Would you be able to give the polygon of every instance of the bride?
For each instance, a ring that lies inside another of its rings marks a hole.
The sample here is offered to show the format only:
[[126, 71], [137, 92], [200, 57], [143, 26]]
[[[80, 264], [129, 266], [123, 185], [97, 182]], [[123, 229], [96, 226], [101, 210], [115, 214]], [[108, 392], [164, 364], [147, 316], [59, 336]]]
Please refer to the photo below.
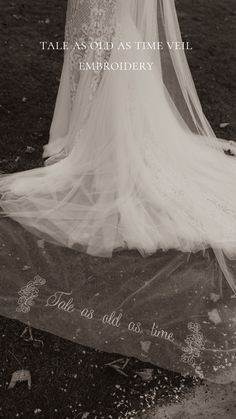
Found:
[[[226, 155], [227, 142], [216, 138], [204, 115], [196, 92], [183, 49], [169, 47], [174, 40], [179, 46], [181, 39], [174, 0], [68, 0], [65, 38], [66, 46], [60, 85], [50, 132], [50, 139], [44, 150], [45, 165], [35, 169], [0, 177], [1, 215], [15, 220], [32, 233], [51, 244], [82, 251], [94, 256], [110, 257], [119, 249], [137, 249], [144, 257], [157, 253], [155, 281], [147, 281], [149, 288], [131, 281], [123, 298], [122, 306], [128, 300], [142, 319], [142, 304], [146, 304], [144, 311], [147, 317], [149, 303], [157, 310], [157, 303], [167, 324], [173, 324], [175, 315], [188, 319], [197, 318], [210, 327], [204, 329], [212, 345], [205, 351], [204, 370], [219, 354], [217, 371], [225, 368], [226, 352], [230, 357], [232, 366], [235, 355], [235, 308], [236, 278], [234, 274], [234, 261], [236, 255], [236, 162], [231, 143], [231, 155]], [[199, 342], [200, 328], [189, 325], [198, 343], [191, 346], [193, 354], [201, 351]], [[116, 350], [129, 355], [134, 353], [130, 346], [120, 347], [117, 343], [113, 347], [108, 345], [108, 350]], [[176, 307], [167, 322], [166, 307], [168, 301]], [[160, 363], [160, 355], [155, 354], [146, 359]], [[159, 48], [145, 48], [147, 42], [159, 44]], [[158, 281], [165, 270], [166, 282]], [[201, 310], [202, 304], [208, 304], [205, 314]], [[113, 295], [113, 303], [122, 303]], [[164, 359], [162, 354], [162, 365], [170, 365]], [[172, 352], [172, 364], [177, 362]], [[183, 363], [177, 370], [184, 371]], [[228, 338], [223, 339], [223, 329]], [[211, 254], [207, 263], [206, 253]], [[81, 49], [74, 45], [85, 45]], [[210, 375], [216, 370], [212, 367]], [[197, 316], [196, 307], [201, 315]], [[163, 258], [164, 264], [157, 258]]]

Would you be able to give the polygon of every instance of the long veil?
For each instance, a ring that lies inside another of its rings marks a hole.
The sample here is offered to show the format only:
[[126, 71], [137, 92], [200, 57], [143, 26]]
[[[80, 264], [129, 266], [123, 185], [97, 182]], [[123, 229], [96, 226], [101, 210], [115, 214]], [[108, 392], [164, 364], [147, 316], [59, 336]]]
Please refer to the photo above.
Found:
[[[109, 238], [112, 247], [114, 239], [109, 227], [114, 223], [114, 216], [107, 217], [106, 231], [94, 238], [89, 254], [55, 244], [56, 240], [47, 240], [47, 231], [50, 227], [51, 206], [61, 197], [55, 188], [50, 198], [42, 199], [48, 178], [42, 178], [42, 185], [36, 206], [41, 205], [41, 211], [47, 208], [43, 234], [39, 234], [36, 224], [44, 218], [36, 212], [34, 223], [27, 222], [27, 218], [35, 208], [29, 199], [36, 185], [33, 181], [26, 197], [29, 201], [26, 212], [24, 199], [19, 198], [15, 206], [11, 200], [1, 203], [6, 213], [13, 204], [12, 218], [0, 217], [0, 247], [1, 277], [0, 314], [52, 333], [80, 344], [88, 345], [100, 350], [132, 356], [174, 371], [216, 381], [223, 378], [229, 381], [235, 379], [236, 357], [236, 323], [234, 259], [229, 260], [220, 249], [204, 249], [193, 252], [182, 252], [178, 250], [160, 251], [143, 258], [134, 250], [115, 253], [111, 259], [91, 256]], [[116, 15], [117, 19], [116, 35], [119, 40], [125, 34], [141, 41], [162, 43], [164, 49], [148, 53], [156, 66], [156, 83], [159, 83], [172, 110], [173, 117], [184, 132], [198, 134], [198, 141], [205, 143], [213, 149], [220, 149], [224, 152], [222, 142], [216, 138], [202, 110], [183, 49], [170, 48], [168, 42], [182, 42], [174, 0], [111, 0], [110, 5], [117, 3]], [[62, 150], [70, 118], [74, 121], [70, 133], [74, 133], [74, 129], [81, 115], [73, 115], [67, 86], [68, 62], [69, 53], [66, 53], [61, 82], [51, 129], [51, 138], [45, 150], [45, 157]], [[121, 117], [126, 118], [125, 100], [127, 93], [122, 83], [131, 76], [125, 73], [116, 75], [109, 72], [101, 79], [96, 74], [97, 92], [101, 97], [110, 99]], [[117, 118], [116, 112], [109, 114], [110, 103], [105, 103], [103, 111], [94, 95], [95, 111], [105, 112], [99, 133], [117, 136], [112, 130]], [[21, 180], [25, 173], [4, 177], [0, 179], [1, 190], [7, 189], [12, 179]], [[140, 73], [133, 77], [141, 98], [146, 93], [141, 83], [147, 76]], [[71, 10], [75, 13], [79, 0], [68, 0], [67, 29], [71, 22]], [[111, 193], [112, 179], [106, 183], [108, 193], [106, 202], [99, 202], [102, 210], [115, 199]], [[119, 165], [125, 169], [120, 174], [119, 182], [126, 187], [126, 157], [124, 151], [124, 159]], [[118, 96], [114, 98], [105, 87], [106, 81], [117, 85]], [[135, 119], [138, 148], [142, 115], [137, 111]], [[35, 182], [42, 172], [53, 173], [53, 165], [35, 170]], [[59, 164], [53, 183], [56, 189], [61, 168]], [[162, 145], [167, 148], [171, 159], [171, 147], [179, 147], [174, 143]], [[77, 216], [76, 204], [71, 210], [70, 221]], [[126, 52], [128, 57], [138, 58], [138, 52]], [[62, 236], [59, 223], [53, 237]], [[89, 201], [93, 198], [84, 191], [83, 199]], [[150, 109], [153, 116], [155, 104], [150, 99]], [[106, 125], [106, 114], [111, 116], [111, 123]], [[126, 130], [123, 145], [128, 147], [125, 142], [130, 132]], [[69, 179], [70, 185], [77, 181], [75, 177]], [[74, 191], [72, 187], [69, 198], [74, 199]], [[98, 4], [105, 4], [107, 0], [98, 0]], [[110, 148], [105, 143], [102, 152]], [[107, 214], [101, 214], [101, 224]], [[92, 114], [95, 122], [97, 117], [94, 110]], [[86, 141], [81, 145], [86, 152]], [[100, 162], [106, 161], [103, 153]], [[80, 15], [73, 22], [81, 21]], [[135, 228], [141, 231], [141, 223]], [[86, 111], [91, 106], [86, 102]], [[121, 208], [126, 202], [119, 202]], [[71, 237], [75, 234], [71, 228]]]
[[[199, 134], [199, 141], [204, 141], [211, 147], [224, 151], [231, 148], [229, 143], [227, 147], [227, 142], [216, 137], [203, 111], [187, 60], [184, 47], [175, 4], [175, 0], [134, 0], [130, 3], [131, 11], [144, 41], [159, 42], [161, 46], [159, 55], [155, 50], [153, 56], [162, 72], [163, 83], [167, 91], [167, 94], [172, 104], [172, 111], [182, 118], [182, 122], [184, 127], [194, 133]], [[223, 251], [215, 248], [214, 252], [223, 273], [234, 293], [236, 292], [236, 285], [235, 266], [233, 262], [224, 255]], [[126, 7], [130, 7], [127, 3]]]
[[132, 13], [143, 39], [152, 43], [154, 41], [159, 42], [161, 46], [158, 55], [156, 50], [153, 55], [155, 60], [160, 62], [162, 72], [163, 82], [175, 105], [178, 112], [191, 131], [199, 134], [205, 137], [204, 140], [214, 147], [223, 149], [223, 143], [217, 139], [210, 125], [203, 112], [186, 57], [185, 50], [181, 34], [175, 3], [175, 0], [132, 0], [131, 5]]

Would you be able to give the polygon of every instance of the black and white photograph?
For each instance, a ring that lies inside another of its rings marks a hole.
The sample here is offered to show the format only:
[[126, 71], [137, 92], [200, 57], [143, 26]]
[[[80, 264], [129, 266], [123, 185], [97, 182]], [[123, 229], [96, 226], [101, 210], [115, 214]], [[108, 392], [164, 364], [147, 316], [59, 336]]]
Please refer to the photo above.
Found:
[[236, 414], [236, 81], [236, 0], [49, 0], [0, 0], [0, 322], [0, 418], [9, 419], [233, 419]]

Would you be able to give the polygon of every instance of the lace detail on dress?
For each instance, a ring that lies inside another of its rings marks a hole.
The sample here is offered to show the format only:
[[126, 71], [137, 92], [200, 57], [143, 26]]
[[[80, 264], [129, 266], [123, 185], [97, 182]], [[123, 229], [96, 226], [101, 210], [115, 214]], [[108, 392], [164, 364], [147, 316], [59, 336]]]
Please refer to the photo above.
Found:
[[[100, 63], [108, 62], [110, 57], [111, 50], [103, 46], [112, 41], [115, 32], [116, 14], [116, 0], [69, 0], [68, 5], [65, 33], [65, 39], [69, 46], [70, 52], [70, 56], [71, 74], [70, 78], [71, 84], [71, 99], [73, 104], [80, 76], [80, 64], [87, 62], [91, 53], [91, 62]], [[103, 70], [92, 70], [93, 74], [90, 89], [90, 100], [92, 100], [102, 78]], [[97, 45], [94, 43], [99, 43], [100, 47], [92, 49], [90, 44]]]

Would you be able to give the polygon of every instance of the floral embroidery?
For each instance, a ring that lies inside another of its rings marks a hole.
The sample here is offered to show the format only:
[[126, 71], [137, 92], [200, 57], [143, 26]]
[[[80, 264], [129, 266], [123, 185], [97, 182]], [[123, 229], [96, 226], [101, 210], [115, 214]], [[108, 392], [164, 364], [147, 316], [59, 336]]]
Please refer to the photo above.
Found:
[[[71, 88], [71, 94], [72, 106], [74, 101], [80, 76], [79, 64], [87, 61], [89, 53], [92, 53], [92, 61], [99, 63], [108, 62], [110, 57], [111, 49], [102, 48], [96, 48], [92, 50], [89, 46], [93, 43], [97, 43], [104, 45], [112, 40], [115, 32], [115, 14], [116, 0], [69, 0], [68, 5], [65, 35], [65, 39], [70, 48], [70, 60], [71, 72], [70, 76]], [[94, 70], [90, 88], [90, 99], [91, 101], [102, 78], [102, 70], [98, 71]]]
[[39, 293], [39, 290], [37, 286], [41, 286], [46, 284], [46, 280], [42, 278], [38, 275], [36, 275], [33, 281], [30, 281], [23, 287], [21, 289], [18, 293], [20, 297], [17, 302], [18, 306], [15, 311], [20, 312], [27, 313], [29, 312], [31, 307], [35, 304], [34, 299], [38, 297]]
[[188, 324], [188, 328], [192, 333], [193, 334], [186, 336], [188, 337], [184, 340], [187, 345], [187, 346], [182, 348], [182, 349], [185, 353], [181, 356], [181, 361], [188, 364], [194, 368], [196, 373], [198, 374], [200, 378], [203, 378], [203, 374], [200, 366], [196, 364], [196, 360], [200, 357], [201, 353], [205, 348], [204, 343], [204, 338], [202, 333], [201, 332], [201, 328], [199, 324], [197, 323], [192, 323], [192, 322]]

